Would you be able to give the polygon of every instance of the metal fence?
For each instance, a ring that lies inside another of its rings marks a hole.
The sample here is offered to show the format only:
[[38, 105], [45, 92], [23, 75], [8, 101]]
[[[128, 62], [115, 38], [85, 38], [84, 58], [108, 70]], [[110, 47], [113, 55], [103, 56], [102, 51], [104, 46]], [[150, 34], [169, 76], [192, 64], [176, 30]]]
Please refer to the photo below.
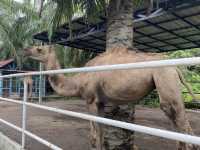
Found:
[[16, 100], [0, 97], [0, 100], [11, 102], [19, 104], [23, 106], [22, 121], [22, 126], [21, 128], [2, 119], [0, 121], [1, 122], [21, 132], [22, 132], [22, 141], [21, 145], [23, 150], [25, 147], [26, 135], [51, 148], [55, 150], [61, 150], [63, 149], [49, 142], [26, 130], [26, 114], [27, 106], [38, 108], [74, 117], [103, 124], [107, 125], [121, 128], [133, 131], [135, 131], [151, 135], [165, 138], [184, 142], [193, 144], [200, 145], [200, 137], [164, 130], [133, 124], [100, 117], [87, 114], [70, 111], [57, 108], [50, 107], [39, 104], [35, 104], [33, 103], [27, 102], [27, 97], [28, 87], [25, 76], [36, 75], [45, 75], [65, 73], [71, 73], [92, 72], [105, 71], [118, 70], [141, 69], [149, 68], [164, 67], [168, 67], [184, 65], [195, 65], [200, 64], [200, 57], [192, 57], [194, 58], [189, 58], [175, 59], [155, 61], [143, 62], [124, 64], [108, 65], [91, 67], [75, 68], [68, 69], [52, 70], [35, 72], [23, 73], [8, 75], [0, 76], [0, 78], [24, 77], [24, 90], [23, 101]]

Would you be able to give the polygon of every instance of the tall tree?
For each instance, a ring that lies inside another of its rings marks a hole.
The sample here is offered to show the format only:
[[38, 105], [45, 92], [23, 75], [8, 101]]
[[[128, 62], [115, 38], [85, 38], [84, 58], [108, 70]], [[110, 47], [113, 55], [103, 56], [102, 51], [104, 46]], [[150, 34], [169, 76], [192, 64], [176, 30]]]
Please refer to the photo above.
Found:
[[[71, 28], [71, 23], [72, 19], [76, 14], [81, 12], [89, 21], [95, 21], [95, 19], [98, 19], [100, 13], [105, 15], [107, 21], [106, 44], [106, 51], [111, 51], [116, 48], [121, 48], [130, 49], [134, 50], [133, 43], [133, 11], [136, 5], [141, 1], [139, 0], [53, 0], [53, 2], [56, 2], [56, 8], [55, 15], [52, 21], [53, 25], [51, 25], [55, 28], [61, 24], [68, 22]], [[94, 143], [90, 143], [94, 149], [101, 150], [105, 149], [108, 150], [116, 150], [114, 149], [123, 150], [121, 149], [134, 150], [133, 141], [133, 133], [129, 131], [115, 128], [111, 127], [104, 127], [104, 146], [95, 145]], [[114, 115], [111, 109], [106, 113], [106, 117], [109, 117], [113, 119], [120, 119], [125, 120], [130, 122], [134, 120], [133, 114], [134, 116], [134, 108], [131, 110], [126, 107], [123, 109], [125, 107], [117, 107], [117, 111], [115, 110]], [[113, 139], [118, 142], [113, 142]], [[90, 141], [96, 141], [95, 139]]]

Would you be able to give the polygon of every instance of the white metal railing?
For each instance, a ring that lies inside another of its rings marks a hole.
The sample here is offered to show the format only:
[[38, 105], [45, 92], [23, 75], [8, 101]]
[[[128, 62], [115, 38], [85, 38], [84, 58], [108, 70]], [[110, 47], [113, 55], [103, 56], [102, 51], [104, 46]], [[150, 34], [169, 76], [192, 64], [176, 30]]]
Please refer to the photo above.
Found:
[[[96, 122], [108, 125], [139, 132], [148, 134], [169, 139], [174, 140], [180, 141], [193, 144], [200, 145], [200, 137], [164, 130], [153, 128], [143, 126], [124, 122], [120, 121], [113, 120], [87, 114], [80, 113], [46, 106], [27, 102], [27, 85], [26, 78], [24, 78], [24, 94], [23, 101], [20, 101], [6, 98], [0, 97], [0, 100], [20, 104], [23, 106], [22, 121], [22, 129], [2, 119], [0, 121], [1, 122], [21, 132], [22, 132], [22, 147], [24, 150], [25, 144], [25, 134], [33, 138], [51, 148], [57, 150], [62, 150], [59, 147], [27, 131], [26, 130], [26, 106], [28, 106], [42, 109], [51, 111], [78, 118]], [[162, 60], [143, 62], [124, 64], [108, 65], [91, 67], [75, 68], [68, 69], [52, 70], [35, 72], [27, 73], [23, 73], [8, 75], [0, 76], [0, 78], [7, 78], [27, 76], [34, 75], [44, 75], [51, 74], [68, 73], [89, 72], [106, 71], [117, 70], [140, 69], [160, 67], [170, 67], [182, 65], [195, 65], [200, 64], [200, 57], [194, 57], [192, 58], [173, 59], [167, 60]]]
[[53, 70], [33, 72], [23, 73], [13, 74], [0, 76], [0, 78], [5, 78], [18, 77], [34, 75], [48, 75], [66, 73], [73, 73], [90, 72], [109, 71], [116, 70], [120, 70], [139, 69], [151, 68], [166, 67], [180, 66], [184, 66], [195, 65], [200, 64], [200, 57], [193, 57], [189, 58], [173, 59], [166, 60], [162, 60], [150, 61], [133, 63], [121, 64], [110, 65], [106, 65], [90, 67], [75, 68], [65, 69]]

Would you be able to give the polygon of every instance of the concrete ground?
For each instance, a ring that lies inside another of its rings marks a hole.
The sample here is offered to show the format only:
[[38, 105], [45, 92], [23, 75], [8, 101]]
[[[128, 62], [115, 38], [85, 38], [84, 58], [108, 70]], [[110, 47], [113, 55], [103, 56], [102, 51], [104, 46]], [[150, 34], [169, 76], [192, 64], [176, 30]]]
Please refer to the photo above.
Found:
[[[33, 133], [57, 145], [66, 150], [89, 150], [88, 145], [89, 123], [86, 121], [51, 112], [39, 109], [28, 107], [28, 114], [27, 125], [28, 123], [27, 129]], [[154, 109], [137, 106], [136, 111], [136, 124], [163, 129], [172, 130], [169, 120], [165, 117], [164, 113], [158, 108]], [[167, 140], [162, 138], [151, 136], [144, 134], [136, 133], [136, 145], [142, 150], [175, 150], [176, 146], [175, 141]], [[21, 127], [21, 116], [22, 112], [21, 110], [21, 106], [14, 104], [0, 101], [0, 118], [4, 119], [17, 125]], [[46, 105], [79, 112], [87, 113], [85, 102], [80, 100], [72, 100], [64, 101], [61, 100], [57, 101], [52, 101], [44, 103]], [[13, 129], [10, 128], [0, 123], [0, 131], [12, 139], [20, 143], [21, 141], [21, 134]], [[200, 135], [200, 114], [192, 113], [188, 113], [189, 118], [193, 128], [196, 135]], [[33, 139], [27, 137], [26, 149], [31, 150], [48, 150], [49, 148], [39, 143]]]

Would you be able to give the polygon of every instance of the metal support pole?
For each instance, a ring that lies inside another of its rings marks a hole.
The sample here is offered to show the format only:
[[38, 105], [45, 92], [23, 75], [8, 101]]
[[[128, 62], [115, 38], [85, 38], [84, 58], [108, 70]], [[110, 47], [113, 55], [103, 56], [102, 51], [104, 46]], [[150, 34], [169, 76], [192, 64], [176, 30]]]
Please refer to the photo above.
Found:
[[28, 96], [27, 98], [28, 94], [28, 83], [26, 77], [24, 79], [24, 91], [23, 100], [23, 104], [22, 108], [23, 106], [22, 119], [22, 149], [26, 148], [25, 147], [25, 137], [26, 123], [26, 104], [27, 100]]
[[43, 92], [42, 96], [45, 97], [46, 95], [46, 76], [43, 76]]
[[13, 87], [12, 86], [13, 82], [11, 77], [9, 80], [9, 96], [13, 95], [12, 94], [12, 89]]
[[18, 94], [21, 98], [21, 82], [19, 78], [18, 80], [18, 85], [17, 83], [18, 89]]
[[[39, 103], [42, 103], [42, 75], [40, 74], [39, 77]], [[40, 61], [40, 72], [42, 71], [42, 63]]]
[[[0, 95], [2, 98], [3, 94], [3, 79], [0, 79]], [[0, 72], [0, 75], [2, 75], [2, 72]]]

